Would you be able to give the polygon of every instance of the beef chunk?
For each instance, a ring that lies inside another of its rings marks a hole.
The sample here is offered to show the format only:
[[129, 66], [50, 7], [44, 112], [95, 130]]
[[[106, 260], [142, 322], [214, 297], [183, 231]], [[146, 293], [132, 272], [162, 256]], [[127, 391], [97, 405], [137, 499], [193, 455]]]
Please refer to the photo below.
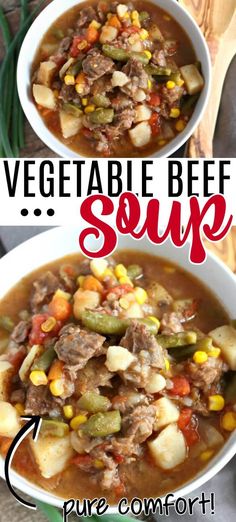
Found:
[[165, 314], [164, 312], [161, 322], [161, 332], [164, 334], [169, 334], [176, 333], [180, 332], [184, 330], [182, 323], [184, 320], [182, 314], [174, 312], [166, 312]]
[[82, 66], [83, 66], [83, 70], [89, 80], [95, 80], [101, 77], [111, 71], [114, 65], [113, 61], [109, 58], [100, 53], [98, 49], [93, 49], [88, 52], [87, 56], [84, 60]]
[[22, 405], [25, 401], [25, 390], [22, 388], [18, 388], [13, 391], [12, 392], [10, 398], [10, 402], [15, 403], [22, 403]]
[[82, 368], [84, 368], [88, 360], [95, 356], [101, 355], [103, 352], [103, 345], [105, 338], [97, 333], [86, 331], [73, 324], [65, 326], [60, 332], [60, 336], [55, 345], [55, 350], [58, 355], [59, 359], [65, 362], [68, 369], [72, 368], [72, 371], [76, 371]]
[[25, 412], [26, 414], [41, 415], [48, 415], [51, 417], [55, 417], [61, 415], [61, 405], [63, 405], [63, 401], [61, 399], [53, 397], [50, 392], [47, 386], [41, 385], [43, 386], [35, 386], [31, 384], [28, 389], [26, 395], [26, 399]]
[[110, 372], [109, 372], [104, 363], [105, 361], [103, 357], [98, 358], [89, 360], [85, 367], [78, 372], [75, 383], [75, 393], [78, 395], [83, 394], [88, 391], [98, 391], [99, 387], [107, 386], [111, 386], [110, 381], [114, 375]]
[[68, 265], [62, 265], [59, 270], [59, 275], [64, 287], [67, 292], [74, 293], [76, 289], [76, 275], [75, 271], [72, 266]]
[[59, 279], [50, 271], [45, 272], [47, 273], [43, 273], [41, 277], [33, 283], [33, 291], [31, 299], [31, 306], [33, 313], [37, 313], [43, 305], [48, 303], [55, 292], [60, 286]]
[[159, 50], [155, 50], [152, 56], [152, 62], [156, 65], [160, 66], [161, 67], [166, 67], [167, 64], [165, 54], [163, 49]]
[[158, 343], [154, 335], [150, 334], [144, 324], [141, 324], [134, 321], [130, 327], [127, 330], [125, 335], [120, 342], [121, 346], [125, 347], [135, 355], [135, 359], [128, 368], [127, 370], [120, 372], [120, 376], [126, 382], [131, 382], [138, 387], [145, 387], [149, 380], [152, 368], [165, 368], [164, 352], [162, 348]]
[[91, 87], [91, 93], [94, 95], [101, 94], [106, 95], [106, 93], [112, 91], [113, 89], [111, 82], [111, 76], [108, 74], [101, 77], [94, 81]]
[[71, 45], [72, 41], [72, 37], [68, 36], [67, 36], [62, 39], [58, 48], [58, 54], [62, 54], [67, 52], [69, 49]]
[[123, 418], [122, 423], [122, 431], [123, 435], [122, 437], [112, 438], [111, 445], [111, 451], [116, 454], [128, 457], [134, 456], [138, 456], [142, 454], [143, 449], [140, 445], [150, 437], [152, 433], [156, 415], [156, 411], [155, 407], [150, 405], [151, 406], [137, 406], [132, 413]]
[[138, 88], [142, 88], [146, 89], [148, 84], [148, 75], [145, 71], [141, 62], [133, 58], [131, 58], [123, 68], [122, 71], [129, 77], [131, 81], [123, 87], [120, 89], [124, 92], [131, 95], [135, 94]]
[[87, 275], [91, 274], [90, 265], [90, 260], [88, 259], [83, 259], [85, 260], [81, 261], [78, 267], [78, 271], [79, 275]]
[[[67, 85], [63, 83], [59, 95], [59, 99], [61, 99], [64, 103], [71, 102], [80, 106], [80, 97], [75, 90], [74, 86], [68, 85]], [[82, 96], [88, 94], [90, 91], [90, 87], [88, 83], [84, 83]]]
[[24, 343], [27, 339], [31, 326], [31, 321], [24, 321], [22, 320], [16, 325], [11, 335], [11, 339], [17, 343], [19, 344]]
[[201, 390], [206, 394], [211, 390], [211, 385], [219, 383], [223, 373], [225, 370], [223, 360], [214, 358], [209, 358], [206, 362], [200, 365], [195, 363], [191, 360], [187, 361], [184, 368], [185, 374], [189, 379], [192, 384], [197, 388]]
[[97, 20], [97, 15], [95, 9], [91, 6], [89, 6], [82, 9], [81, 10], [79, 14], [79, 17], [77, 22], [77, 26], [80, 28], [86, 25], [94, 19]]
[[97, 474], [97, 479], [102, 488], [103, 489], [108, 490], [112, 487], [116, 487], [120, 485], [120, 479], [118, 471], [118, 464], [114, 460], [112, 456], [108, 455], [107, 456], [108, 446], [104, 445], [105, 444], [100, 444], [92, 450], [90, 454], [93, 458], [102, 462], [104, 466], [104, 470]]
[[129, 108], [133, 108], [134, 104], [132, 100], [127, 95], [120, 93], [122, 94], [120, 94], [112, 100], [111, 99], [111, 104], [113, 108], [117, 111], [121, 111], [123, 109]]
[[173, 89], [166, 89], [168, 88], [164, 86], [162, 89], [162, 96], [164, 101], [171, 107], [174, 106], [172, 105], [178, 106], [181, 99], [183, 95], [184, 91], [183, 87], [180, 87], [176, 85]]

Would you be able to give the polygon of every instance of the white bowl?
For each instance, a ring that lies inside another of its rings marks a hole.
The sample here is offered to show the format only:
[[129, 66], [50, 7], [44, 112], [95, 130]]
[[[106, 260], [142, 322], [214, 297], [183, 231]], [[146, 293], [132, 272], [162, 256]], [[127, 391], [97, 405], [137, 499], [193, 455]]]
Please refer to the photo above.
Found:
[[[66, 11], [72, 7], [81, 3], [81, 0], [54, 0], [44, 9], [36, 19], [30, 28], [23, 42], [19, 56], [17, 70], [17, 84], [20, 101], [26, 116], [34, 131], [45, 144], [60, 156], [71, 158], [80, 157], [80, 155], [69, 148], [57, 139], [48, 129], [45, 125], [36, 107], [33, 102], [31, 94], [31, 66], [40, 43], [43, 36], [55, 20]], [[152, 157], [166, 157], [172, 154], [187, 141], [198, 124], [207, 103], [210, 91], [211, 75], [211, 63], [208, 48], [200, 30], [198, 26], [194, 20], [182, 6], [175, 0], [152, 0], [154, 4], [162, 8], [172, 16], [176, 20], [189, 36], [192, 42], [197, 58], [201, 61], [205, 85], [197, 103], [192, 116], [185, 129], [168, 144], [159, 151], [154, 153]]]
[[[71, 253], [78, 251], [78, 229], [70, 227], [53, 228], [23, 243], [10, 252], [0, 260], [0, 298], [23, 277], [40, 266]], [[123, 249], [128, 248], [148, 252], [171, 260], [176, 263], [201, 280], [207, 287], [213, 291], [231, 317], [235, 317], [235, 311], [236, 279], [232, 272], [217, 258], [213, 254], [209, 253], [204, 264], [199, 266], [190, 264], [188, 260], [188, 244], [181, 248], [175, 248], [171, 242], [166, 240], [165, 244], [157, 247], [144, 238], [139, 241], [120, 235], [117, 248]], [[233, 433], [221, 450], [197, 476], [178, 489], [175, 493], [175, 498], [188, 494], [205, 483], [221, 470], [236, 453], [236, 433]], [[11, 482], [15, 487], [34, 498], [55, 506], [62, 507], [64, 503], [62, 499], [32, 484], [12, 470], [11, 475]], [[4, 477], [4, 461], [0, 456], [0, 476]], [[85, 245], [93, 250], [95, 245], [92, 237]], [[115, 512], [116, 508], [112, 507], [109, 512]], [[14, 266], [14, 270], [8, 269]]]

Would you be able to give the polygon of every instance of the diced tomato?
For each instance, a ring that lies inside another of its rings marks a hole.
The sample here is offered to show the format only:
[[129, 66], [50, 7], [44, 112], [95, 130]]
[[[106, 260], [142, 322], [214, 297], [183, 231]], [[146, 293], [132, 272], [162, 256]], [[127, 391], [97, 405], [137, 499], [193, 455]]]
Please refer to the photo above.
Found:
[[133, 289], [131, 285], [127, 283], [125, 284], [123, 284], [112, 287], [104, 291], [103, 296], [104, 296], [103, 299], [105, 299], [108, 294], [111, 293], [116, 295], [117, 299], [118, 299], [125, 294], [132, 291]]
[[192, 410], [189, 408], [184, 408], [180, 413], [180, 415], [178, 421], [178, 427], [182, 430], [188, 426], [191, 420], [192, 414]]
[[93, 139], [93, 137], [92, 132], [88, 129], [84, 127], [84, 128], [81, 129], [81, 131], [84, 137], [88, 139]]
[[49, 315], [50, 314], [38, 314], [32, 317], [32, 329], [29, 336], [29, 343], [31, 346], [35, 344], [37, 344], [42, 345], [46, 339], [50, 338], [51, 337], [55, 337], [58, 333], [61, 327], [61, 323], [62, 322], [58, 321], [57, 322], [53, 329], [49, 332], [43, 332], [41, 328], [41, 325], [48, 319]]
[[26, 349], [23, 345], [22, 347], [18, 348], [17, 351], [9, 352], [8, 356], [7, 358], [9, 362], [13, 367], [15, 372], [19, 372], [18, 371], [26, 355], [27, 354]]
[[155, 94], [154, 92], [150, 94], [150, 99], [148, 100], [148, 104], [154, 107], [156, 107], [160, 105], [161, 101], [160, 95], [156, 93]]
[[140, 30], [141, 29], [136, 26], [132, 25], [128, 26], [130, 27], [123, 26], [121, 30], [123, 32], [127, 33], [129, 35], [136, 33], [138, 33]]
[[186, 441], [187, 446], [191, 446], [198, 442], [200, 437], [199, 436], [197, 429], [191, 426], [191, 423], [190, 425], [183, 429], [182, 431]]
[[114, 457], [115, 461], [119, 464], [123, 462], [124, 460], [124, 456], [120, 455], [115, 455]]
[[153, 112], [151, 118], [149, 119], [149, 123], [151, 127], [153, 137], [159, 134], [160, 130], [160, 117], [158, 113], [157, 112]]
[[93, 462], [93, 458], [89, 455], [88, 454], [82, 455], [79, 454], [71, 460], [71, 462], [84, 470], [91, 468]]
[[[81, 42], [85, 40], [85, 38], [81, 36], [75, 36], [73, 39], [72, 45], [70, 51], [70, 56], [74, 58], [76, 58], [79, 54], [81, 51], [78, 47], [78, 46]], [[89, 50], [91, 46], [88, 42], [87, 45], [84, 49], [83, 47], [83, 52], [85, 52]]]
[[190, 392], [190, 384], [188, 380], [183, 376], [182, 375], [178, 375], [172, 378], [173, 387], [168, 392], [174, 395], [185, 396], [189, 394]]

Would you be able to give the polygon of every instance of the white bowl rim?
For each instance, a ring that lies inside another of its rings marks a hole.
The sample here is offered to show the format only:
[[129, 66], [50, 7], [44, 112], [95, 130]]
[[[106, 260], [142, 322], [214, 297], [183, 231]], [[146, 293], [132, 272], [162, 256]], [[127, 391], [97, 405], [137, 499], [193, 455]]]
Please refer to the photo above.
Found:
[[[181, 486], [173, 493], [173, 500], [185, 496], [191, 493], [196, 489], [203, 485], [217, 474], [233, 457], [236, 453], [236, 433], [232, 433], [229, 438], [220, 451], [204, 470], [204, 469], [194, 478]], [[26, 251], [30, 252], [35, 249], [41, 240], [49, 242], [55, 239], [62, 239], [64, 233], [68, 233], [68, 229], [73, 227], [56, 227], [41, 233], [20, 244], [0, 259], [0, 266], [10, 266], [12, 260], [18, 259], [18, 254], [22, 254]], [[63, 508], [64, 500], [24, 479], [15, 471], [11, 471], [11, 481], [13, 485], [24, 493], [30, 495], [31, 497], [57, 507]], [[208, 252], [208, 258], [223, 271], [233, 285], [236, 286], [236, 279], [234, 275], [226, 265], [212, 252]], [[4, 480], [4, 461], [0, 456], [0, 475]], [[117, 513], [117, 506], [110, 506], [107, 513]], [[47, 260], [47, 255], [44, 264], [50, 263], [53, 259]], [[135, 250], [135, 242], [133, 242], [133, 246], [129, 246], [130, 249]], [[127, 248], [127, 247], [118, 246], [118, 249]], [[172, 243], [170, 248], [175, 248]], [[165, 496], [161, 497], [162, 501]], [[33, 272], [36, 269], [32, 268]], [[92, 511], [95, 513], [95, 509]]]
[[[17, 85], [19, 98], [24, 112], [31, 126], [42, 142], [61, 157], [72, 158], [86, 158], [68, 147], [55, 136], [49, 130], [44, 123], [28, 93], [30, 81], [29, 74], [29, 65], [31, 68], [32, 56], [30, 63], [26, 59], [32, 46], [32, 41], [35, 42], [35, 34], [38, 34], [37, 27], [52, 13], [59, 13], [54, 17], [54, 21], [64, 12], [83, 1], [84, 0], [69, 0], [65, 10], [61, 8], [62, 4], [61, 0], [53, 0], [48, 6], [44, 8], [34, 21], [28, 31], [23, 41], [19, 55], [17, 67]], [[150, 0], [152, 3], [161, 4], [161, 7], [172, 15], [172, 9], [175, 14], [179, 13], [182, 20], [177, 22], [185, 29], [185, 23], [191, 24], [194, 37], [201, 49], [202, 55], [201, 59], [204, 70], [205, 85], [190, 120], [184, 130], [159, 151], [154, 153], [148, 157], [157, 158], [163, 158], [171, 155], [177, 150], [190, 138], [197, 126], [204, 112], [210, 96], [212, 71], [211, 73], [211, 60], [209, 50], [201, 31], [196, 22], [186, 9], [175, 0]], [[22, 81], [22, 76], [27, 78], [28, 85]], [[53, 22], [50, 16], [50, 22], [48, 29]], [[194, 47], [192, 36], [190, 38]]]

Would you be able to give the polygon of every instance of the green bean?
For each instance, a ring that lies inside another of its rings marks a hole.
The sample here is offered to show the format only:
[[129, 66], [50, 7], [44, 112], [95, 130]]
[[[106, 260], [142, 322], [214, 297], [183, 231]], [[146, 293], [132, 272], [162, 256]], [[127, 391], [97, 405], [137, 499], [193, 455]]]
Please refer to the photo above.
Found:
[[[86, 310], [82, 313], [81, 318], [82, 324], [90, 330], [94, 331], [101, 334], [108, 335], [123, 335], [132, 322], [132, 319], [121, 319], [117, 317], [101, 313], [94, 312]], [[135, 319], [139, 322], [146, 325], [148, 331], [154, 335], [156, 335], [158, 330], [157, 324], [153, 321], [148, 319]]]
[[185, 115], [188, 114], [193, 107], [196, 103], [199, 97], [199, 94], [195, 94], [195, 95], [188, 96], [188, 98], [187, 99], [183, 98], [183, 102], [181, 108], [181, 113]]
[[172, 348], [179, 347], [191, 344], [195, 344], [197, 340], [197, 336], [196, 332], [187, 330], [182, 332], [177, 333], [168, 335], [166, 334], [161, 334], [157, 336], [157, 341], [163, 348], [167, 349]]
[[121, 427], [121, 418], [120, 413], [117, 409], [116, 411], [112, 411], [103, 413], [98, 413], [91, 416], [86, 423], [81, 426], [81, 431], [87, 435], [91, 437], [104, 437], [120, 431]]
[[83, 113], [83, 112], [77, 105], [70, 103], [64, 103], [63, 106], [63, 110], [64, 110], [68, 113], [74, 115], [72, 116], [80, 117]]
[[149, 59], [145, 53], [146, 52], [135, 52], [129, 51], [129, 52], [121, 48], [117, 48], [113, 46], [108, 44], [104, 44], [102, 48], [104, 54], [114, 60], [123, 62], [127, 62], [130, 58], [134, 58], [144, 64], [148, 64], [149, 60]]
[[53, 346], [50, 346], [42, 355], [35, 360], [32, 366], [32, 370], [40, 370], [47, 371], [50, 367], [52, 363], [56, 356], [56, 353]]
[[55, 437], [62, 438], [69, 434], [69, 425], [61, 421], [43, 419], [42, 422], [40, 430], [40, 435], [45, 437], [50, 436], [50, 435]]
[[167, 67], [162, 67], [151, 64], [147, 64], [149, 65], [146, 65], [145, 70], [147, 73], [148, 74], [154, 76], [165, 76], [169, 77], [171, 74], [171, 69]]
[[225, 392], [225, 399], [227, 403], [235, 403], [236, 401], [236, 372], [232, 373], [230, 380], [227, 382]]
[[177, 360], [185, 360], [189, 358], [198, 350], [208, 352], [211, 348], [212, 350], [212, 339], [209, 337], [202, 337], [204, 338], [197, 340], [196, 344], [191, 344], [186, 346], [173, 348], [174, 349], [170, 349], [170, 355], [174, 357]]
[[106, 108], [110, 106], [111, 103], [108, 97], [104, 95], [100, 94], [96, 94], [98, 95], [93, 96], [90, 101], [95, 105], [98, 107]]
[[139, 19], [141, 23], [150, 18], [150, 16], [148, 12], [146, 11], [141, 11], [139, 14]]
[[88, 114], [87, 116], [90, 122], [96, 124], [101, 124], [99, 125], [110, 123], [113, 121], [114, 115], [114, 110], [112, 109], [106, 108], [108, 109], [102, 108], [96, 110], [95, 111]]
[[80, 409], [85, 410], [92, 413], [103, 412], [108, 410], [111, 405], [111, 404], [108, 398], [97, 393], [91, 391], [87, 391], [78, 401], [77, 404]]
[[8, 316], [0, 316], [0, 328], [1, 328], [11, 333], [13, 330], [15, 325], [14, 324], [13, 320]]
[[135, 279], [141, 276], [143, 271], [141, 266], [137, 264], [132, 264], [134, 265], [129, 265], [127, 269], [127, 276], [131, 279]]
[[81, 71], [82, 67], [82, 62], [83, 61], [79, 60], [77, 61], [70, 66], [67, 71], [67, 74], [74, 76], [75, 76]]

